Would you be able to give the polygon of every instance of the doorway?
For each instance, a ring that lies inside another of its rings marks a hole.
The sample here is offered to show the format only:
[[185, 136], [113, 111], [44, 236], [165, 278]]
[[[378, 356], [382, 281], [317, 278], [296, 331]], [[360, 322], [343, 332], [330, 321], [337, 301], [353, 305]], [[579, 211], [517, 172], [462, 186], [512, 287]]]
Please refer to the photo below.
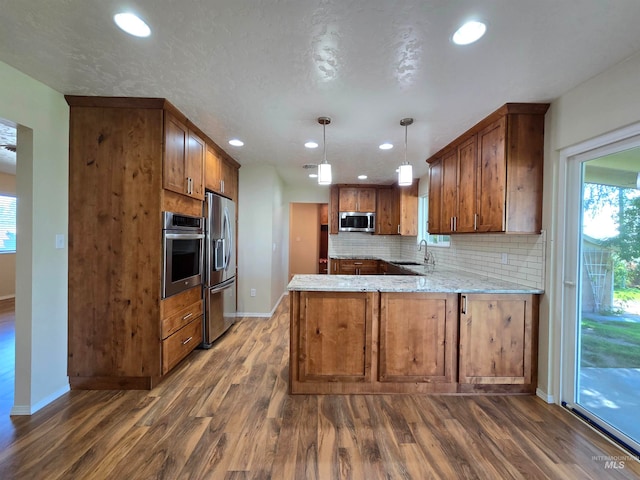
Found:
[[575, 282], [565, 280], [565, 292], [573, 291], [567, 295], [566, 325], [568, 325], [565, 350], [573, 360], [569, 366], [563, 390], [564, 403], [592, 424], [632, 450], [638, 451], [640, 443], [640, 425], [637, 421], [637, 413], [640, 409], [640, 258], [640, 137], [623, 142], [611, 144], [569, 159], [569, 182], [575, 183], [567, 188], [569, 211], [566, 244], [566, 252], [574, 252], [567, 264], [567, 272], [575, 272]]
[[290, 203], [289, 255], [289, 281], [297, 274], [308, 274], [327, 273], [328, 255], [328, 205], [317, 203]]

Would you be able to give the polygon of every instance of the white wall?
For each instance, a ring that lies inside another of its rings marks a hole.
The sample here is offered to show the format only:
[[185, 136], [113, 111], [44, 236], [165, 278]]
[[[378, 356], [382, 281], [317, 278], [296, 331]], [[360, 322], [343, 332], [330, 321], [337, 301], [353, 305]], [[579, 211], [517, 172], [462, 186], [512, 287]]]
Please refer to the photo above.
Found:
[[[282, 277], [286, 275], [283, 270], [281, 256], [283, 241], [283, 229], [282, 224], [284, 217], [282, 199], [282, 182], [274, 167], [267, 165], [245, 165], [239, 171], [239, 190], [238, 209], [239, 215], [238, 238], [238, 316], [270, 316], [284, 290]], [[256, 297], [250, 297], [250, 289], [256, 289]]]
[[[6, 254], [0, 254], [0, 300], [15, 297], [16, 266], [16, 253], [8, 253]], [[4, 194], [15, 195], [16, 191], [16, 176], [0, 172], [0, 194]]]
[[554, 101], [546, 116], [545, 135], [545, 157], [543, 227], [547, 232], [547, 279], [540, 309], [539, 374], [539, 388], [557, 403], [561, 400], [559, 395], [560, 379], [560, 338], [562, 315], [559, 300], [562, 285], [555, 268], [564, 264], [564, 259], [557, 256], [554, 246], [559, 234], [555, 229], [556, 212], [563, 204], [564, 186], [557, 183], [561, 150], [603, 134], [640, 121], [640, 52], [623, 62], [576, 87]]
[[67, 365], [67, 248], [55, 250], [55, 234], [60, 233], [66, 236], [68, 228], [68, 143], [69, 109], [62, 95], [5, 64], [0, 62], [0, 116], [18, 125], [17, 177], [18, 223], [16, 271], [16, 384], [13, 414], [28, 414], [40, 408], [68, 390]]

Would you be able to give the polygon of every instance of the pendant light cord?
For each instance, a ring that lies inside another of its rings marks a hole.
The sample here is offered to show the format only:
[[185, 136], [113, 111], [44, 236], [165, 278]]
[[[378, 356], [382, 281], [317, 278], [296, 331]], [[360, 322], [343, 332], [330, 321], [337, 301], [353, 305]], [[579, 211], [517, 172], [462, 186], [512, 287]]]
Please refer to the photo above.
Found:
[[404, 164], [407, 164], [407, 140], [408, 124], [405, 124], [405, 147]]

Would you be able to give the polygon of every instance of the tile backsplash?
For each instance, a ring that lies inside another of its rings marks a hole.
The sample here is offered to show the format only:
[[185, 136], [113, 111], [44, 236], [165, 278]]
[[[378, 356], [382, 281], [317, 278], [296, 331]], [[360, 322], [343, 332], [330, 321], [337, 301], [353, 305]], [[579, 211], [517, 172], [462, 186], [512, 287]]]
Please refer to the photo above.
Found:
[[[436, 260], [436, 268], [440, 265], [446, 265], [450, 268], [455, 268], [536, 288], [543, 288], [545, 276], [546, 233], [536, 235], [474, 234], [451, 236], [451, 247], [429, 247]], [[418, 252], [416, 237], [380, 236], [361, 233], [342, 233], [329, 236], [329, 255], [364, 255], [391, 258], [414, 259], [421, 262], [424, 252]]]

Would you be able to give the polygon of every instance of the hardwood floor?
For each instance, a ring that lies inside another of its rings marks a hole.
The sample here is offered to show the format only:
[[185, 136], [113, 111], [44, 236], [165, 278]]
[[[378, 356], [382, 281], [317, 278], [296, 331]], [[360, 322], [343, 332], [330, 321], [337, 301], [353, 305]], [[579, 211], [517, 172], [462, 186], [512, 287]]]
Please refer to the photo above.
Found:
[[[15, 299], [0, 300], [0, 426], [8, 417], [14, 402], [15, 358]], [[11, 429], [0, 428], [0, 449], [11, 440]]]
[[567, 479], [640, 478], [640, 465], [627, 458], [622, 469], [606, 469], [605, 457], [626, 455], [560, 407], [546, 404], [536, 397], [389, 395], [287, 395], [288, 363], [288, 303], [285, 299], [271, 319], [242, 319], [210, 350], [197, 350], [153, 391], [72, 391], [31, 417], [2, 418], [0, 432], [13, 434], [14, 440], [0, 450], [0, 479], [278, 479], [437, 479], [478, 478], [483, 479], [536, 478]]

